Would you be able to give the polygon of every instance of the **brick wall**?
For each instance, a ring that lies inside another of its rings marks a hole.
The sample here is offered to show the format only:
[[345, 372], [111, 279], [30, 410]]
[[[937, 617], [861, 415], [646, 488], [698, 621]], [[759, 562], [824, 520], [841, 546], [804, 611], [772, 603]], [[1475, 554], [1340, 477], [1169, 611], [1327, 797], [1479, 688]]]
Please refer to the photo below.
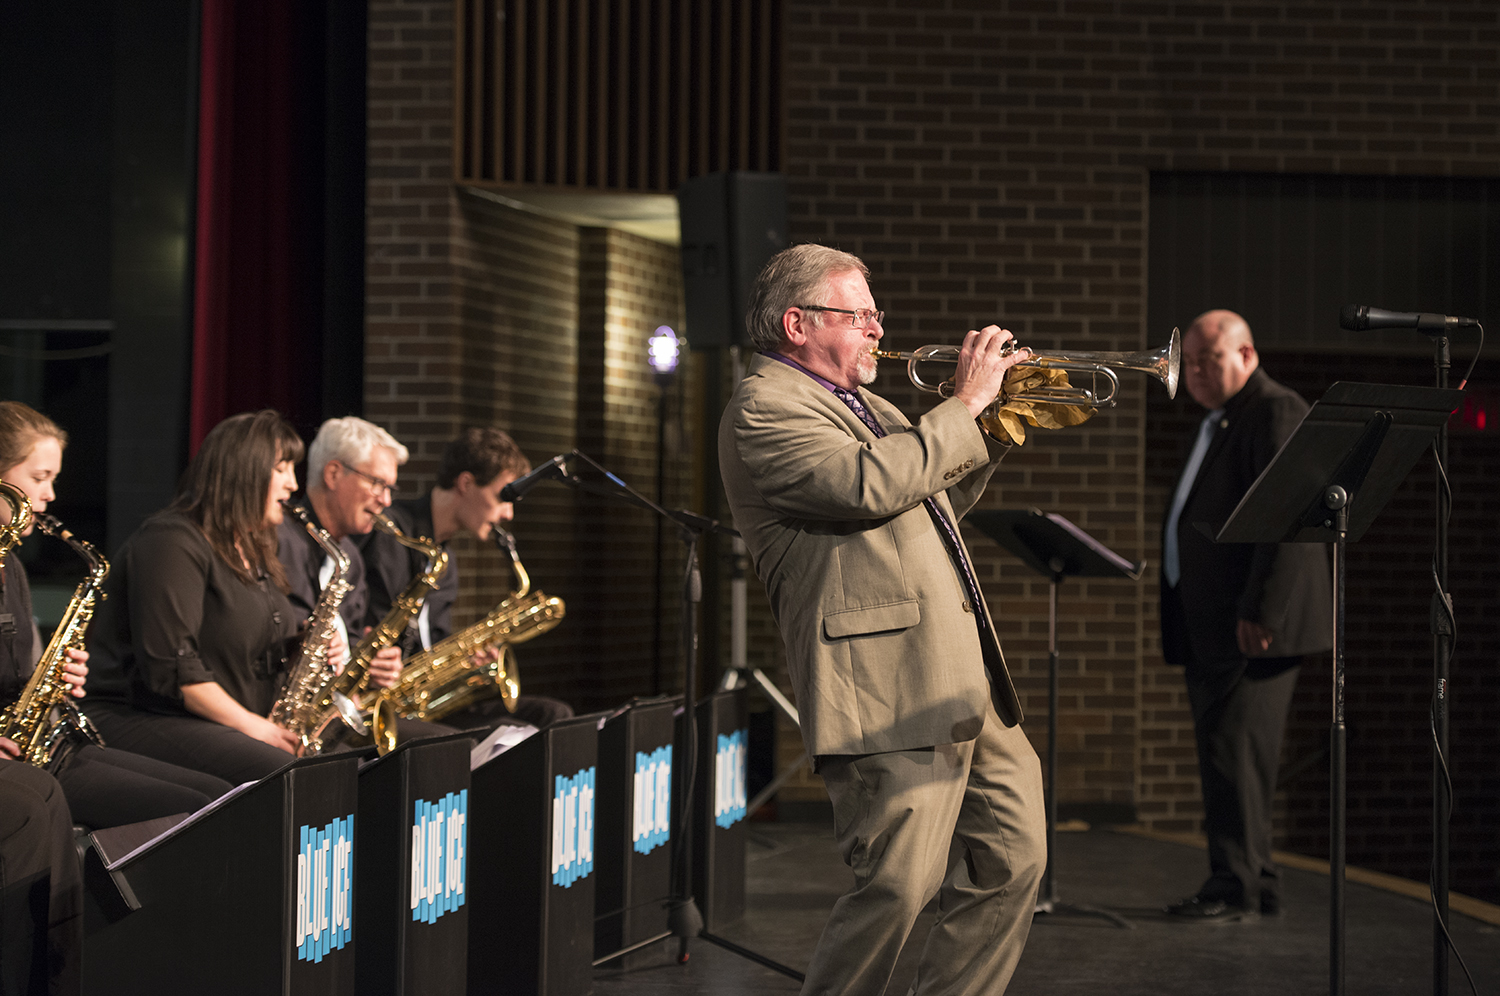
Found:
[[[372, 2], [370, 17], [366, 414], [410, 446], [413, 458], [401, 473], [400, 494], [417, 495], [433, 485], [440, 451], [463, 423], [492, 423], [510, 432], [534, 463], [578, 446], [650, 497], [656, 498], [655, 422], [658, 391], [645, 364], [645, 340], [658, 324], [680, 325], [682, 310], [677, 250], [624, 233], [591, 229], [523, 210], [452, 183], [453, 47], [450, 2]], [[548, 484], [537, 488], [519, 504], [513, 530], [534, 587], [565, 599], [570, 613], [559, 628], [519, 650], [524, 691], [561, 696], [582, 710], [612, 706], [632, 695], [653, 693], [651, 631], [654, 524], [648, 514]], [[452, 545], [461, 580], [457, 624], [477, 618], [514, 586], [507, 558], [462, 537]], [[681, 415], [690, 398], [685, 381], [669, 398], [667, 502], [681, 506], [689, 472]], [[677, 625], [674, 578], [681, 562], [670, 538], [664, 543], [668, 603], [663, 609], [667, 688], [675, 686]]]

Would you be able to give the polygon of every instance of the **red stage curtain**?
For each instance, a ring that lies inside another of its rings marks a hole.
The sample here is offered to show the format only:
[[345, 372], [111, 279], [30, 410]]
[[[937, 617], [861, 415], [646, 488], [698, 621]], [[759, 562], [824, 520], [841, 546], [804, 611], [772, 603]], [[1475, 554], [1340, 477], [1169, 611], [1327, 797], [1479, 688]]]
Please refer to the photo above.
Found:
[[321, 33], [323, 4], [304, 0], [202, 0], [194, 282], [194, 317], [189, 452], [195, 452], [208, 431], [228, 414], [267, 407], [278, 409], [303, 430], [317, 422], [321, 379], [322, 211], [322, 108]]

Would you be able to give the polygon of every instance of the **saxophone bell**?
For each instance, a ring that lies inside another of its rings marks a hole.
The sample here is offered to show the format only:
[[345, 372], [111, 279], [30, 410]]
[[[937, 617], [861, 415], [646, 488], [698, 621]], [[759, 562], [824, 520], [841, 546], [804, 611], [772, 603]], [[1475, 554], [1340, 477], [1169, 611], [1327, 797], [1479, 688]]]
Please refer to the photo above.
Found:
[[397, 744], [396, 714], [390, 702], [383, 699], [377, 701], [368, 718], [362, 712], [353, 699], [339, 691], [333, 691], [331, 695], [331, 709], [312, 736], [312, 741], [323, 743], [328, 731], [335, 722], [340, 722], [355, 734], [370, 738], [380, 756], [386, 756]]
[[32, 525], [33, 517], [31, 502], [24, 492], [7, 482], [0, 481], [0, 499], [9, 508], [10, 514], [8, 520], [0, 526], [0, 566], [2, 568], [11, 549], [21, 542], [23, 536]]

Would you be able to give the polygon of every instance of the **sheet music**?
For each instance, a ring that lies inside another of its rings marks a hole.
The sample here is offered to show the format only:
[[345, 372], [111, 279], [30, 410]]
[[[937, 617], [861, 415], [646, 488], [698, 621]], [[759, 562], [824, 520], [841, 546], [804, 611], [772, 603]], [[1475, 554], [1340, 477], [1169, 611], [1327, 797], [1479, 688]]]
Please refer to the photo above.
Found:
[[[1128, 576], [1136, 576], [1138, 568], [1136, 564], [1115, 553], [1059, 513], [1046, 513], [1045, 517], [1066, 531], [1093, 552]], [[1140, 567], [1144, 568], [1146, 562], [1142, 561]]]
[[470, 769], [474, 770], [540, 731], [537, 727], [527, 724], [502, 724], [486, 738], [470, 751]]
[[148, 840], [116, 860], [105, 865], [109, 871], [115, 871], [128, 863], [138, 856], [202, 821], [235, 798], [261, 783], [257, 781], [249, 781], [233, 787], [226, 793], [162, 833]]

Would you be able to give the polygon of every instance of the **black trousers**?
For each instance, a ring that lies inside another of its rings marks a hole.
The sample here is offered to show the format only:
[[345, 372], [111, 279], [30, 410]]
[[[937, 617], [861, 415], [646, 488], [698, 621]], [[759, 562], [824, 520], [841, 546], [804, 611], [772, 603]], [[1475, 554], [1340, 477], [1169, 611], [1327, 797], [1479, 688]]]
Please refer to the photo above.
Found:
[[93, 701], [86, 706], [86, 713], [99, 729], [105, 741], [113, 747], [160, 761], [212, 775], [233, 785], [266, 777], [294, 759], [293, 754], [250, 737], [225, 725], [192, 716], [147, 713], [122, 703]]
[[1301, 657], [1243, 659], [1210, 665], [1188, 664], [1185, 676], [1194, 722], [1211, 874], [1198, 894], [1256, 911], [1263, 895], [1278, 895], [1279, 873], [1271, 858], [1271, 812], [1279, 766], [1280, 750], [1291, 699], [1296, 685]]
[[563, 719], [571, 718], [574, 714], [573, 708], [561, 700], [544, 696], [520, 695], [517, 699], [517, 705], [514, 713], [509, 712], [500, 697], [483, 700], [443, 718], [444, 722], [461, 729], [492, 730], [503, 724], [527, 724], [543, 729]]
[[71, 815], [61, 787], [48, 773], [21, 761], [0, 759], [0, 996], [25, 996], [45, 993], [54, 996], [76, 996], [80, 992], [82, 940], [82, 867], [74, 844]]
[[123, 750], [87, 744], [72, 750], [55, 773], [62, 786], [75, 821], [92, 829], [99, 829], [144, 821], [160, 817], [194, 812], [225, 793], [233, 786], [225, 779]]

